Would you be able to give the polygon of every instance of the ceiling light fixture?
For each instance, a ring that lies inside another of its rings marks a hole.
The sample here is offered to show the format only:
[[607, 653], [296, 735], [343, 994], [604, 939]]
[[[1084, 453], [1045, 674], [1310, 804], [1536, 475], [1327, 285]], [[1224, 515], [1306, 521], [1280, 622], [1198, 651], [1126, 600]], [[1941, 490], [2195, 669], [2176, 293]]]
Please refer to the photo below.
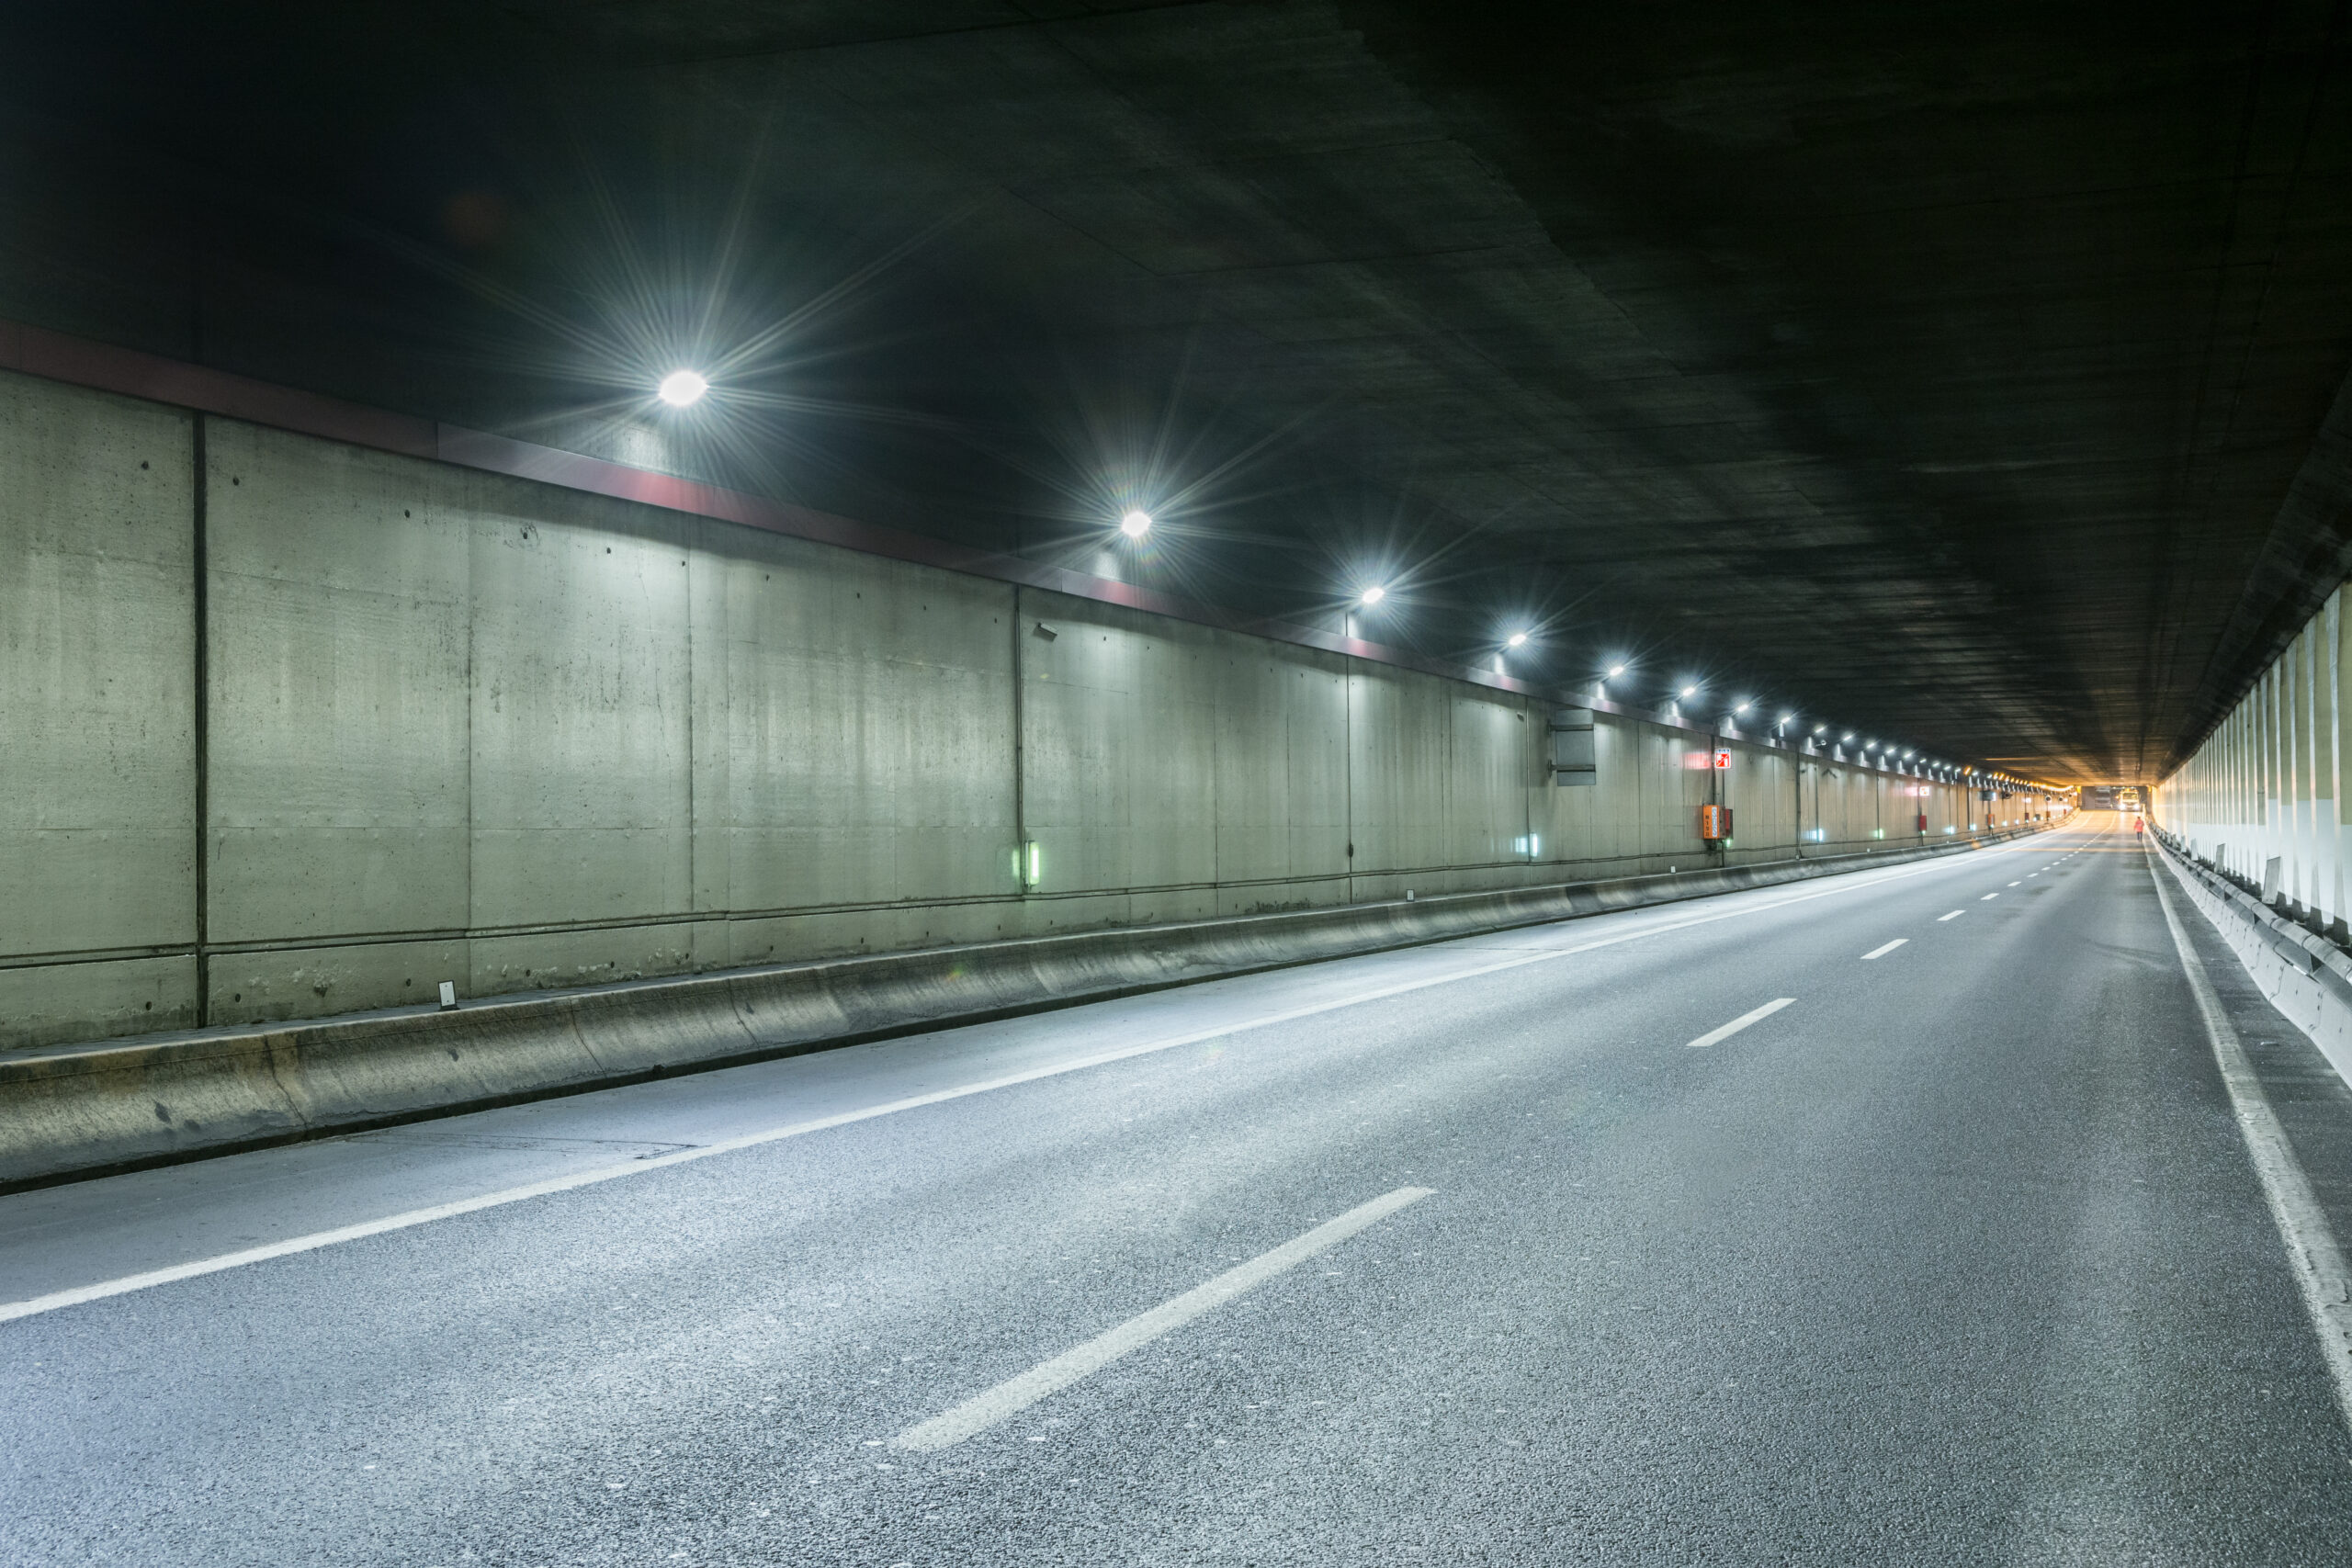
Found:
[[693, 370], [681, 368], [672, 372], [662, 378], [657, 388], [657, 393], [662, 400], [674, 407], [687, 407], [701, 399], [708, 389], [708, 382], [703, 375]]

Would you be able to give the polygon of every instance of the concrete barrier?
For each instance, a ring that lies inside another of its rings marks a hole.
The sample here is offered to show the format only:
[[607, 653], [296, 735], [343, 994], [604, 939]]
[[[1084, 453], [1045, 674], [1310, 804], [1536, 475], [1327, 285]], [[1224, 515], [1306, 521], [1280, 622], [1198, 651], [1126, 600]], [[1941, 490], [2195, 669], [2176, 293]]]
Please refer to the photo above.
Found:
[[1948, 845], [1144, 928], [1129, 928], [501, 998], [447, 1011], [405, 1009], [302, 1022], [27, 1051], [0, 1057], [0, 1190], [699, 1070], [1364, 953], [1714, 895], [1969, 851], [2016, 833]]
[[2158, 832], [2159, 857], [2193, 904], [2205, 914], [2268, 999], [2315, 1043], [2341, 1077], [2352, 1084], [2352, 955], [2332, 942], [2290, 920], [2186, 852], [2177, 840]]

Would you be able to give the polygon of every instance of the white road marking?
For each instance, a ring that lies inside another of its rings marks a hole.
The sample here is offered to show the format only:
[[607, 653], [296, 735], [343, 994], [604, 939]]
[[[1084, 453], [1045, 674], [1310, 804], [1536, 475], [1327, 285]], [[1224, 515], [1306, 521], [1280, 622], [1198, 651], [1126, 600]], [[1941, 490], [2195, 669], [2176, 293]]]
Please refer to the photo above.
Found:
[[2352, 1274], [2301, 1167], [2182, 923], [2156, 866], [2149, 867], [2168, 928], [2188, 978], [2238, 1122], [2315, 1330], [2346, 1420], [2352, 1423]]
[[1433, 1190], [1407, 1186], [1367, 1202], [1170, 1301], [898, 1435], [889, 1446], [901, 1450], [936, 1451], [984, 1432], [1032, 1405], [1319, 1254], [1428, 1195]]
[[1, 1323], [596, 1184], [644, 1175], [655, 1170], [1271, 1026], [1435, 987], [1826, 897], [1944, 869], [1952, 863], [1936, 862], [1800, 895], [1640, 929], [1574, 945], [1519, 954], [1489, 964], [1401, 982], [1338, 998], [1321, 1001], [820, 1118], [794, 1122], [659, 1156], [571, 1173], [507, 1189], [11, 1303], [0, 1303]]
[[2009, 887], [2016, 887], [2021, 885], [2018, 881], [2013, 881], [2007, 886]]
[[1862, 955], [1862, 961], [1874, 960], [1905, 944], [1908, 939], [1894, 939]]
[[1964, 915], [1965, 909], [1956, 909], [1938, 918], [1938, 923], [1942, 923]]
[[1781, 997], [1690, 1042], [1688, 1048], [1703, 1048], [1712, 1046], [1792, 1004], [1795, 998]]
[[1988, 901], [1998, 897], [1997, 892], [1984, 895], [1979, 901]]

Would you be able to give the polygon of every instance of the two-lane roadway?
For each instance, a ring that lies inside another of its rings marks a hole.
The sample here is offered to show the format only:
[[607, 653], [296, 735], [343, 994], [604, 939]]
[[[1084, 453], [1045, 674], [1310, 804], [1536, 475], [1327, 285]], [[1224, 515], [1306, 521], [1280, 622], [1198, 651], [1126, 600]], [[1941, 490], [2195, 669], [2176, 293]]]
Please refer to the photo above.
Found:
[[0, 1560], [10, 1563], [823, 1564], [1987, 1562], [2352, 1562], [2352, 1457], [2333, 1381], [2218, 1070], [2142, 845], [2104, 818], [1996, 850], [1197, 987], [988, 1025], [0, 1198]]

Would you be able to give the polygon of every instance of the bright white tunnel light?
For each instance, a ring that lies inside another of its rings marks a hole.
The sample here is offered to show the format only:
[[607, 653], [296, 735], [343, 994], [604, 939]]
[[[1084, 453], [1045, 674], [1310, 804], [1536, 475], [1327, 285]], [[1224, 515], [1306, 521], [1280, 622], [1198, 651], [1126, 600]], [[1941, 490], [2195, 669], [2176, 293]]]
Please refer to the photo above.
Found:
[[1680, 691], [1679, 695], [1686, 698], [1694, 695], [1698, 690], [1697, 685], [1685, 685]]
[[1528, 634], [1523, 631], [1518, 631], [1511, 634], [1507, 640], [1507, 646], [1514, 649], [1523, 646], [1528, 640]]
[[1120, 531], [1129, 539], [1140, 539], [1148, 532], [1153, 524], [1153, 519], [1144, 511], [1138, 509], [1127, 511], [1119, 523]]
[[1385, 589], [1376, 584], [1363, 588], [1359, 596], [1359, 603], [1367, 606], [1377, 604], [1385, 597]]
[[1747, 702], [1742, 702], [1736, 705], [1734, 711], [1738, 714], [1745, 714], [1750, 710], [1751, 705]]
[[665, 402], [674, 407], [686, 407], [697, 401], [708, 390], [708, 382], [703, 375], [690, 369], [682, 368], [672, 372], [662, 379], [657, 389], [658, 395]]
[[1620, 663], [1611, 666], [1607, 672], [1607, 678], [1613, 679], [1623, 674], [1626, 669], [1625, 665]]

